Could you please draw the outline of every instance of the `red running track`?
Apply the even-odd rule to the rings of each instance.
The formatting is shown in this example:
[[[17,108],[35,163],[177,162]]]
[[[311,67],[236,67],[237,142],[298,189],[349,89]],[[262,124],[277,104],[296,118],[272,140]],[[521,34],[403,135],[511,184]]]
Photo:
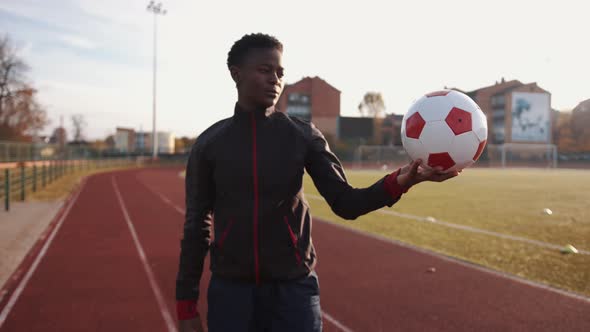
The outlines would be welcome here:
[[[179,169],[145,169],[103,174],[90,177],[72,203],[50,227],[47,238],[41,241],[20,267],[15,279],[5,285],[0,296],[0,331],[174,331],[174,289],[183,219],[184,195],[183,181],[178,176]],[[325,331],[590,331],[590,301],[525,283],[445,258],[358,233],[332,224],[315,221],[313,235],[319,255],[318,271],[320,278]],[[206,282],[210,277],[206,271],[201,286],[200,312],[206,317]],[[426,273],[428,267],[436,267],[436,273]]]

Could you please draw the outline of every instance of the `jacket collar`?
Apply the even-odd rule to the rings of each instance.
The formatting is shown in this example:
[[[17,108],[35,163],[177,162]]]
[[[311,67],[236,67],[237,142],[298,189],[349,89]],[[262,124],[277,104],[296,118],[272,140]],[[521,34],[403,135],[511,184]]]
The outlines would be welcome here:
[[[253,112],[256,119],[265,119],[269,117],[274,113],[276,112],[274,105],[266,109],[262,108],[256,109],[252,111],[248,111],[241,108],[236,102],[234,110],[234,116],[232,116],[236,119],[246,119],[250,120]]]

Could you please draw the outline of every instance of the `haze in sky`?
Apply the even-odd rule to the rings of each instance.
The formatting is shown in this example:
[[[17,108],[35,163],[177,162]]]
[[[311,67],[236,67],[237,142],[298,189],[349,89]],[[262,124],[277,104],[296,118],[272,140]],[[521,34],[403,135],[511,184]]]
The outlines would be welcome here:
[[[573,109],[580,101],[590,98],[590,30],[587,25],[590,6],[587,1],[562,0],[558,1],[473,1],[459,0],[437,1],[276,1],[213,1],[165,0],[166,15],[158,18],[158,130],[172,131],[178,136],[195,136],[216,121],[232,115],[236,97],[235,88],[226,66],[227,53],[234,42],[246,33],[263,32],[276,36],[284,45],[285,83],[293,83],[306,76],[319,76],[341,91],[341,114],[349,116],[358,116],[357,106],[366,91],[377,91],[383,93],[388,113],[403,114],[414,99],[427,92],[449,86],[468,91],[493,84],[502,78],[519,80],[524,83],[535,82],[552,94],[552,107],[559,110]],[[103,138],[120,126],[151,131],[152,107],[152,41],[153,15],[146,10],[148,0],[0,0],[0,33],[8,35],[20,48],[21,54],[31,68],[29,75],[52,122],[45,131],[48,135],[64,116],[67,129],[70,115],[78,113],[84,114],[88,123],[86,135],[90,139]]]

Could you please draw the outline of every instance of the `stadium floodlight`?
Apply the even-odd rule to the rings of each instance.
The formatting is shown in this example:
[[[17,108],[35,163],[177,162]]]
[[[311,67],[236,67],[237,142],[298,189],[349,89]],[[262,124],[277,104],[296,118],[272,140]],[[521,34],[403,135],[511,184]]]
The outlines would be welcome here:
[[[156,159],[158,154],[158,142],[156,132],[156,98],[157,58],[157,15],[164,15],[168,12],[163,8],[163,6],[161,2],[156,3],[156,2],[152,0],[147,6],[147,10],[153,13],[153,97],[152,140],[152,149],[153,153],[152,155],[153,159]]]

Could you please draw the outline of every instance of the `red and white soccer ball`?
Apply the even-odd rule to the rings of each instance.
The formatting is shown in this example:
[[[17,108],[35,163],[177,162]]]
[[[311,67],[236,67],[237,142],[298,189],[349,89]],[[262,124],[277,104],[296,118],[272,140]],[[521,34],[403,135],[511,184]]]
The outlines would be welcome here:
[[[403,146],[412,160],[422,159],[425,167],[433,167],[440,166],[446,171],[461,170],[472,165],[480,156],[485,146],[487,138],[487,120],[479,106],[469,96],[454,90],[445,90],[429,93],[415,101],[403,118],[401,132]]]

